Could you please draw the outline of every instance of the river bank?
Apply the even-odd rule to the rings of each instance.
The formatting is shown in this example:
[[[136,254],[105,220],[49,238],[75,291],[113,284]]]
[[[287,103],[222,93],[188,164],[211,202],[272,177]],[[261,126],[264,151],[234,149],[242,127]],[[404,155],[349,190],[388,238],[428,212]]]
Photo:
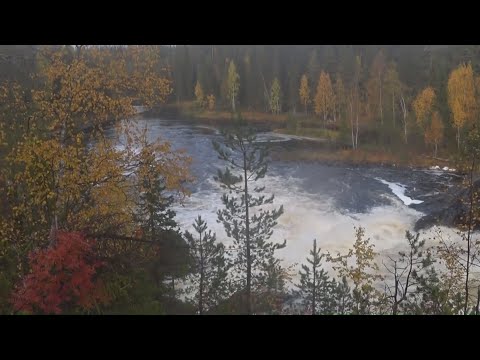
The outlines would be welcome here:
[[[435,158],[429,155],[419,153],[411,150],[404,152],[395,151],[372,145],[360,145],[359,149],[352,150],[350,144],[339,140],[338,131],[312,127],[310,118],[300,115],[275,114],[247,111],[241,111],[242,118],[262,132],[271,132],[290,136],[292,140],[287,148],[278,149],[274,147],[273,156],[275,160],[290,161],[310,161],[331,164],[362,165],[373,165],[402,168],[429,168],[437,166],[441,168],[446,167],[450,168],[455,167],[454,162],[450,159]],[[199,124],[219,128],[225,127],[232,123],[232,113],[227,111],[200,111],[191,103],[183,103],[181,104],[164,104],[141,115],[146,118],[162,118],[187,122],[193,124]],[[297,127],[293,129],[288,127],[288,121],[300,121],[309,127]]]

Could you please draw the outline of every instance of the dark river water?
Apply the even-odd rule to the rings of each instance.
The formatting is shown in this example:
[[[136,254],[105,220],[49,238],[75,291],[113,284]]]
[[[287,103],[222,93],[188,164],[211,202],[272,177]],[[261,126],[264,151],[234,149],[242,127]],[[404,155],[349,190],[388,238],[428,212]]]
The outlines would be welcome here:
[[[409,205],[422,202],[425,198],[450,186],[455,176],[451,172],[439,170],[412,170],[378,167],[329,166],[314,162],[272,161],[264,181],[267,194],[275,193],[275,206],[283,205],[285,212],[280,218],[271,239],[275,241],[287,240],[287,247],[278,254],[289,264],[303,262],[315,238],[322,250],[345,252],[354,242],[354,226],[363,226],[378,252],[385,254],[397,251],[402,247],[406,230],[413,228],[414,224],[423,214]],[[218,129],[179,121],[159,119],[139,120],[140,126],[147,124],[151,141],[157,138],[171,142],[175,149],[185,149],[193,161],[191,171],[196,180],[190,187],[192,195],[176,207],[177,219],[183,229],[190,229],[190,225],[199,214],[207,220],[209,227],[217,233],[217,239],[229,243],[221,225],[216,222],[216,211],[222,206],[220,200],[222,192],[213,179],[216,169],[223,166],[212,146],[212,139],[221,140]],[[287,146],[292,137],[271,133],[260,133],[257,140],[274,142],[276,146]]]

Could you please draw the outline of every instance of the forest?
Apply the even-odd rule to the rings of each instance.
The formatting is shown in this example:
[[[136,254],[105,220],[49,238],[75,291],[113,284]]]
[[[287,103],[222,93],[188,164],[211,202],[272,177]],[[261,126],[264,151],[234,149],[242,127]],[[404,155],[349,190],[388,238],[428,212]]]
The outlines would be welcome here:
[[[50,314],[150,314],[397,315],[478,315],[480,308],[480,238],[477,233],[480,228],[480,46],[476,45],[137,45],[119,46],[69,45],[53,46],[1,45],[0,50],[0,315]],[[434,228],[434,246],[422,233],[407,229],[396,253],[382,257],[369,233],[372,229],[362,224],[351,228],[350,248],[336,251],[322,249],[323,238],[313,237],[301,264],[286,264],[278,254],[295,247],[295,238],[272,240],[290,204],[279,202],[268,183],[272,162],[271,147],[261,141],[258,126],[267,124],[273,133],[325,140],[330,155],[348,151],[349,161],[357,156],[375,163],[378,158],[418,165],[447,163],[461,179],[456,202],[459,211],[451,225],[456,233],[447,235],[443,226]],[[212,230],[213,223],[200,211],[187,229],[178,221],[178,205],[185,206],[195,190],[194,154],[176,147],[173,139],[163,136],[152,138],[151,122],[173,108],[178,119],[218,125],[219,135],[209,145],[222,165],[208,176],[221,192],[215,221],[223,228],[222,234]],[[301,153],[302,160],[321,160],[325,150],[308,148]]]

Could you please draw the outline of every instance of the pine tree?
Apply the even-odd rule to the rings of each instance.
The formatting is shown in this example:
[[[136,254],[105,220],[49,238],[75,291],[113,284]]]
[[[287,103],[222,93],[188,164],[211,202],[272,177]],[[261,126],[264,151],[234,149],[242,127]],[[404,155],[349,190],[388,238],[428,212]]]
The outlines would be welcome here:
[[[334,313],[342,315],[348,314],[352,312],[354,306],[353,297],[352,299],[351,289],[348,284],[347,280],[344,275],[341,282],[337,282],[334,278],[332,283],[333,295],[332,295],[334,300],[335,306]]]
[[[262,205],[273,204],[274,195],[267,197],[261,193],[265,190],[264,186],[255,185],[257,181],[263,178],[267,171],[267,148],[256,142],[255,131],[239,119],[233,130],[224,132],[224,144],[213,142],[214,147],[220,158],[228,164],[224,171],[219,170],[215,180],[230,193],[222,195],[222,202],[225,207],[217,212],[219,222],[223,224],[228,237],[233,238],[233,248],[229,249],[235,253],[233,270],[236,291],[245,294],[246,313],[251,314],[255,311],[253,301],[253,295],[266,285],[267,275],[267,270],[276,250],[286,247],[286,240],[282,244],[269,241],[278,218],[283,214],[283,206],[277,209],[265,210]]]
[[[322,267],[322,259],[327,255],[321,253],[321,249],[316,247],[316,239],[313,242],[313,248],[310,252],[310,258],[307,258],[307,262],[311,265],[302,264],[302,270],[300,270],[300,284],[296,286],[300,289],[300,295],[303,300],[305,307],[309,309],[312,315],[323,314],[329,314],[334,310],[332,304],[332,296],[333,284],[327,273]]]
[[[138,189],[139,193],[135,218],[141,229],[143,239],[156,243],[161,249],[149,265],[150,271],[157,285],[162,288],[164,281],[170,281],[169,291],[172,297],[175,296],[175,279],[182,277],[185,273],[188,254],[185,241],[182,237],[177,223],[175,219],[176,213],[171,207],[175,198],[167,192],[166,179],[156,170],[161,165],[150,145],[146,143],[140,154],[140,161],[138,165]]]
[[[216,235],[207,229],[207,224],[199,215],[193,225],[196,232],[195,236],[186,230],[185,237],[188,243],[190,255],[190,272],[187,278],[188,287],[186,291],[190,300],[194,302],[197,309],[197,313],[200,315],[213,308],[228,296],[229,287],[227,282],[228,264],[225,255],[225,249],[223,244],[216,241]]]

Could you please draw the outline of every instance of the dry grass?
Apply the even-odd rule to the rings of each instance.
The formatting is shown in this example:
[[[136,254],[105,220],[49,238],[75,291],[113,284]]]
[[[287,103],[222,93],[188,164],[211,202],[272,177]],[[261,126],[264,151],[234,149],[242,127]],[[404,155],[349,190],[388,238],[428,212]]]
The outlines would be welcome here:
[[[247,111],[248,112],[241,112],[241,117],[247,121],[257,122],[284,122],[287,118],[287,114],[279,114],[279,115],[267,113]],[[230,120],[232,116],[231,112],[225,111],[203,111],[195,114],[195,116],[202,119],[223,120]]]
[[[327,129],[317,128],[308,128],[300,127],[302,128],[293,129],[283,128],[274,130],[274,132],[283,134],[287,134],[312,138],[326,139],[331,140],[337,140],[339,135],[338,131],[331,130]]]
[[[401,166],[426,167],[439,165],[440,161],[424,155],[413,154],[413,153],[401,156],[389,152],[377,150],[370,150],[358,149],[354,151],[350,149],[346,150],[300,150],[277,153],[276,158],[289,161],[313,161],[336,162],[341,162],[359,164],[375,164]]]

